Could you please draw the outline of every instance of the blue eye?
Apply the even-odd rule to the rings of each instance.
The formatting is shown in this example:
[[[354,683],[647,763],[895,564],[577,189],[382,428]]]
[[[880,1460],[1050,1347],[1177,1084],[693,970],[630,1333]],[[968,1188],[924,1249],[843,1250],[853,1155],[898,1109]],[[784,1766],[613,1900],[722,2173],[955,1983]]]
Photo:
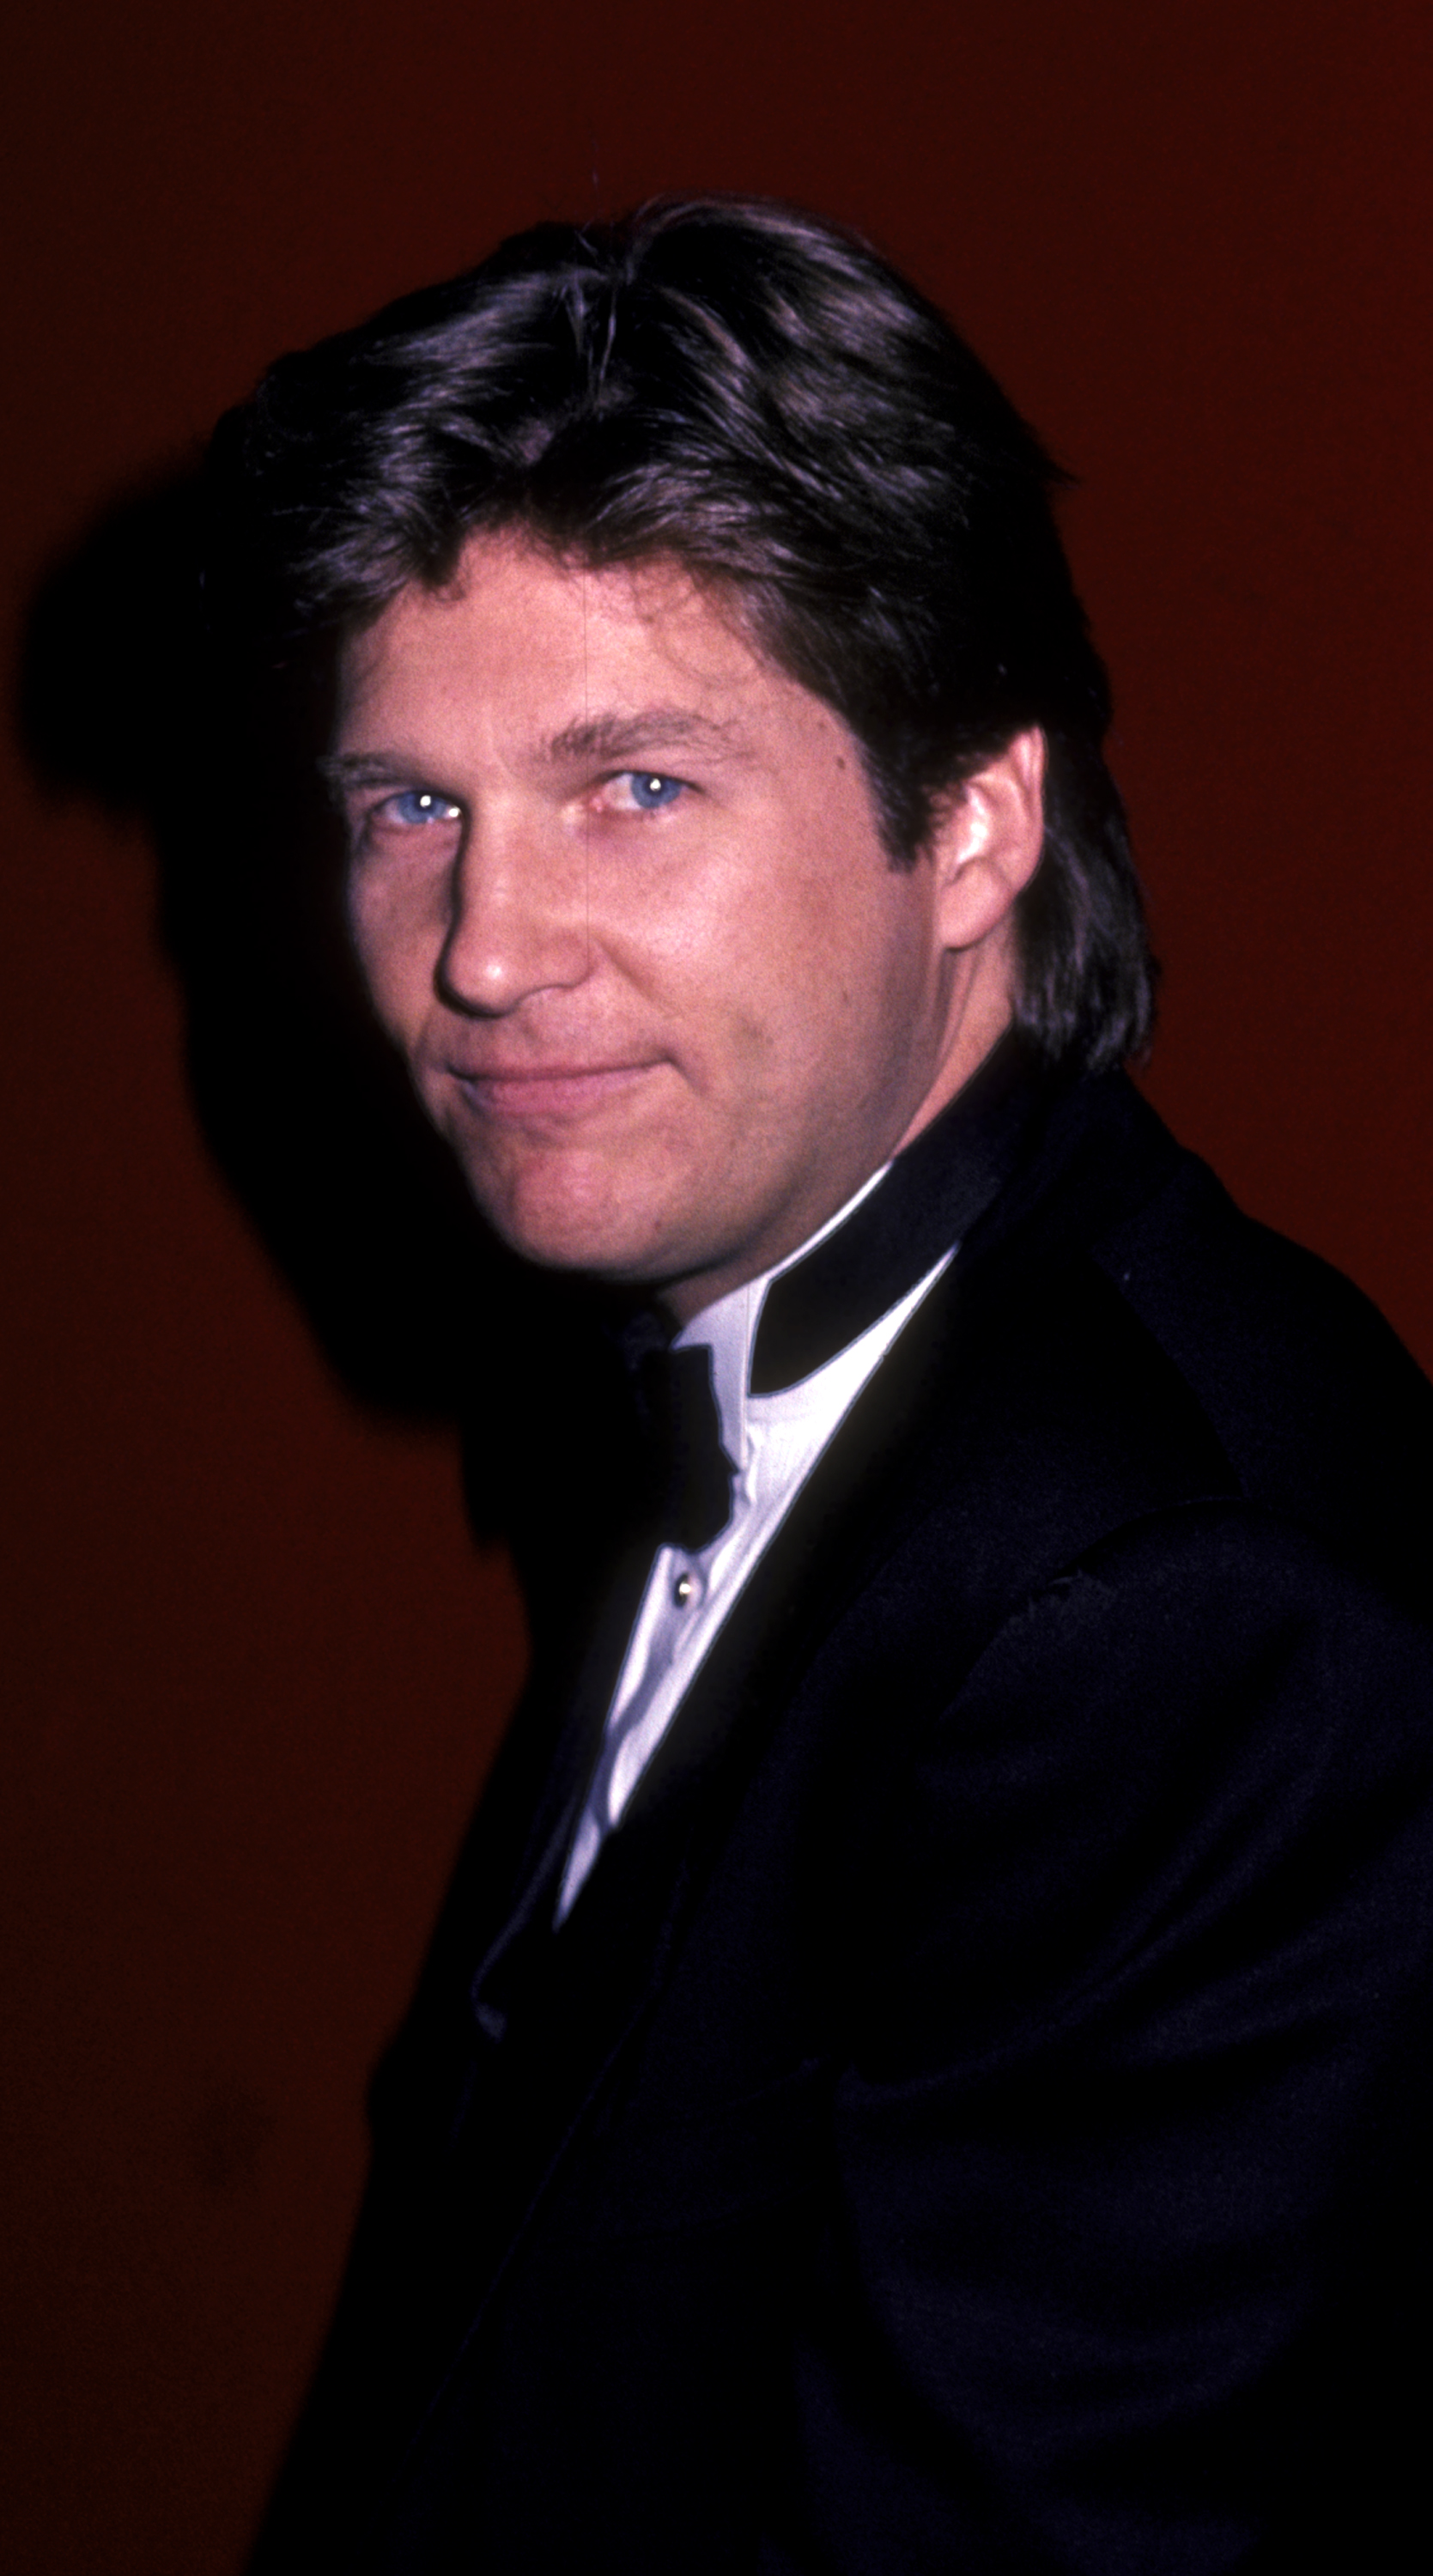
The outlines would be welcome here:
[[[385,811],[394,822],[405,827],[420,826],[437,822],[451,822],[460,818],[461,809],[449,799],[433,792],[415,790],[398,793],[386,800]]]
[[[624,774],[630,787],[633,803],[643,812],[658,811],[672,805],[682,793],[683,782],[657,773],[630,771]]]

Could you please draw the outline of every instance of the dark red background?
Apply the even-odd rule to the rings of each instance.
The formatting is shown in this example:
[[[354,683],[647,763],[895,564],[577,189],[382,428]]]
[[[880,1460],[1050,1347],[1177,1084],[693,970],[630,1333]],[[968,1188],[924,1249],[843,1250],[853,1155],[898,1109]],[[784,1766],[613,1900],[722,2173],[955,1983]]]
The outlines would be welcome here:
[[[1429,696],[1429,121],[1433,28],[1425,6],[1011,0],[989,8],[779,0],[496,11],[476,0],[221,0],[202,16],[169,0],[45,0],[10,53],[3,174],[11,198],[5,504],[13,601],[115,489],[182,455],[269,357],[481,252],[504,228],[681,185],[779,190],[858,223],[950,307],[1084,487],[1068,509],[1070,545],[1117,683],[1117,749],[1169,974],[1152,1095],[1251,1207],[1346,1265],[1433,1360],[1428,1181],[1426,710]],[[82,810],[47,804],[16,766],[5,781],[7,1593],[17,1621],[5,1651],[6,2177],[7,2563],[39,2576],[216,2576],[235,2567],[319,2334],[362,2173],[362,2075],[401,2007],[462,1821],[520,1674],[521,1626],[502,1565],[471,1550],[445,1441],[363,1417],[334,1383],[196,1139],[179,1070],[178,1007],[154,943],[146,849]]]

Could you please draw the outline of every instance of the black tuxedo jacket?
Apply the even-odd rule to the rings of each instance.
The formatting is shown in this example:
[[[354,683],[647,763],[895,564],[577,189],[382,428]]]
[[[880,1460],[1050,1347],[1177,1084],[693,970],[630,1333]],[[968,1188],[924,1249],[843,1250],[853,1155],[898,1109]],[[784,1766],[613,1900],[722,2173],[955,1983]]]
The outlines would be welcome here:
[[[605,1544],[611,1488],[576,1436],[548,1450],[523,1552],[539,1646],[533,1685],[478,1817],[409,2020],[374,2086],[375,2174],[325,2362],[261,2542],[255,2570],[619,2571],[625,2576],[980,2576],[1038,2570],[1157,2576],[1304,2566],[1315,2552],[1389,2571],[1424,2555],[1400,2520],[1426,2438],[1428,2005],[1433,1978],[1433,1658],[1426,1621],[1433,1393],[1365,1300],[1326,1267],[1250,1223],[1117,1075],[1044,1095],[1002,1188],[847,1420],[755,1573],[566,1924],[551,1931],[556,1868],[646,1560]]]

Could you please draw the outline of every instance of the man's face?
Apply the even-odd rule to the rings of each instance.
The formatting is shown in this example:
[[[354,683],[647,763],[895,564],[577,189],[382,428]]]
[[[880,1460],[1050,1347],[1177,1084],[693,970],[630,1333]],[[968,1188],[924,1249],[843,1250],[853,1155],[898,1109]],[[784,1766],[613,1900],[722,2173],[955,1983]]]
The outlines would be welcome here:
[[[933,865],[895,870],[881,844],[857,745],[836,715],[756,652],[731,611],[674,564],[593,572],[564,566],[520,538],[474,540],[451,591],[406,590],[348,651],[332,767],[349,818],[353,933],[377,1010],[406,1057],[419,1094],[501,1236],[533,1261],[661,1287],[685,1315],[795,1249],[893,1151],[915,1120],[940,1065],[951,987]]]

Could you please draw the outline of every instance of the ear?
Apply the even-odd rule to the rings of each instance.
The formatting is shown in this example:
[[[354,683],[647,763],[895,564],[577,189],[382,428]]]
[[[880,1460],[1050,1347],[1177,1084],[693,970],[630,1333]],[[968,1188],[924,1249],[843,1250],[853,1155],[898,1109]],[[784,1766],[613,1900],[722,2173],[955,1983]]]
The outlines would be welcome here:
[[[938,817],[929,848],[937,875],[937,924],[942,943],[949,950],[971,949],[1004,922],[1039,863],[1044,839],[1045,736],[1037,727],[1017,733],[1001,752],[966,779]]]

